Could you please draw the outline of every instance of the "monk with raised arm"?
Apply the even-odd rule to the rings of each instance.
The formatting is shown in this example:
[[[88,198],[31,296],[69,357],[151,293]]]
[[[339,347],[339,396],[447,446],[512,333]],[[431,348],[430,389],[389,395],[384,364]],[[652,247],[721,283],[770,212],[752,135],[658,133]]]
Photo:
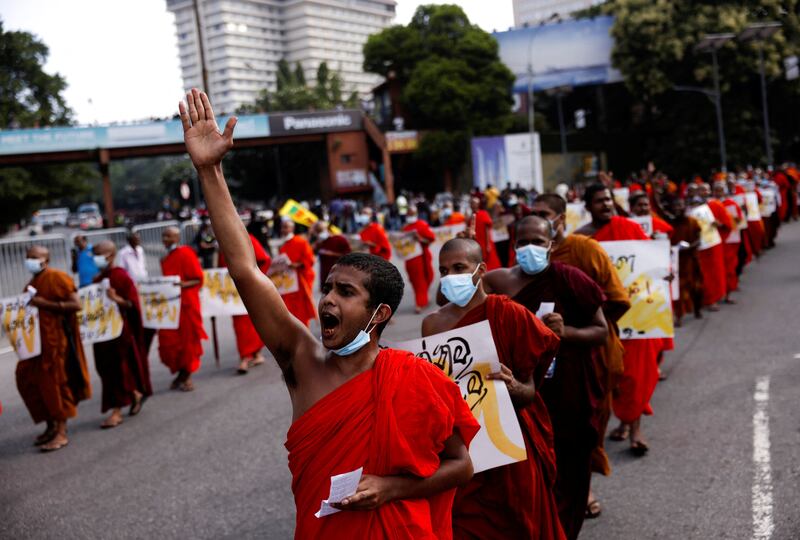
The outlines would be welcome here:
[[[168,252],[161,260],[162,275],[167,276],[178,276],[181,302],[180,306],[179,327],[175,329],[162,329],[158,330],[159,346],[159,354],[162,362],[176,377],[169,388],[186,392],[195,390],[190,376],[199,369],[203,353],[202,340],[209,339],[204,329],[199,294],[204,275],[197,256],[190,247],[179,245],[181,231],[176,227],[168,227],[162,234],[162,242]]]
[[[537,197],[532,206],[532,214],[547,219],[551,224],[553,231],[553,244],[550,260],[573,266],[581,270],[599,286],[605,295],[603,311],[608,327],[608,335],[604,346],[600,348],[600,363],[595,366],[597,370],[597,380],[601,382],[602,398],[597,413],[598,440],[592,454],[592,471],[608,476],[611,471],[608,457],[604,449],[605,432],[612,411],[612,392],[624,370],[623,361],[624,350],[619,335],[617,322],[630,307],[629,297],[609,259],[607,254],[597,241],[582,235],[566,235],[566,200],[557,194],[542,194]],[[586,514],[588,518],[599,517],[602,506],[590,491]]]
[[[604,397],[603,382],[599,376],[600,350],[609,334],[603,311],[604,294],[595,282],[577,268],[550,260],[553,242],[552,228],[548,220],[537,216],[527,216],[518,223],[515,238],[517,265],[509,269],[499,269],[488,273],[485,278],[486,287],[491,291],[509,296],[532,314],[539,312],[542,320],[562,341],[548,377],[537,386],[552,420],[557,469],[555,492],[560,519],[567,538],[576,539],[584,521],[591,480],[591,459],[599,437],[600,416],[599,411]],[[546,303],[551,309],[540,312]]]
[[[73,279],[62,271],[49,267],[49,251],[43,246],[33,245],[27,252],[25,264],[32,277],[28,285],[37,291],[30,303],[39,309],[39,320],[41,339],[41,355],[18,362],[16,369],[16,381],[18,390],[35,424],[46,422],[45,431],[35,439],[35,444],[45,452],[59,450],[68,444],[67,433],[67,420],[76,416],[78,402],[91,398],[91,387],[76,315],[81,307]]]
[[[296,509],[296,538],[352,538],[447,539],[452,537],[451,512],[455,488],[468,482],[473,473],[467,446],[479,428],[457,386],[437,368],[407,352],[378,348],[378,338],[402,299],[403,281],[396,267],[379,257],[357,253],[344,256],[329,274],[319,304],[322,335],[321,342],[286,307],[272,282],[258,270],[248,236],[237,214],[223,177],[221,159],[233,145],[234,117],[220,134],[207,95],[193,90],[179,107],[186,146],[203,186],[214,231],[227,260],[229,271],[259,334],[282,370],[292,403],[293,421],[286,438]],[[357,491],[333,506],[342,511],[319,518],[314,517],[330,490],[332,476],[364,468]]]
[[[556,465],[552,447],[552,431],[549,416],[538,391],[558,346],[559,339],[527,310],[504,296],[486,294],[483,285],[486,269],[479,244],[472,239],[454,238],[443,245],[439,257],[442,293],[449,303],[423,320],[422,335],[426,336],[488,320],[503,371],[489,376],[506,384],[522,430],[527,456],[525,461],[486,470],[475,475],[469,484],[458,489],[453,510],[454,535],[456,539],[564,539],[553,491]]]

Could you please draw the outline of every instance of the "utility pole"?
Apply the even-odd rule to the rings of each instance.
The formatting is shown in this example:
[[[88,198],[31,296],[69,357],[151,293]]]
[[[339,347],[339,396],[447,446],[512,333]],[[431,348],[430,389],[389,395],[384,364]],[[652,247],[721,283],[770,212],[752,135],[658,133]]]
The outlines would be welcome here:
[[[723,34],[710,34],[705,36],[695,47],[695,52],[707,52],[711,54],[712,58],[714,90],[710,92],[690,87],[675,87],[679,90],[700,91],[711,97],[715,106],[717,121],[717,126],[721,165],[720,163],[721,172],[727,172],[727,164],[726,145],[722,112],[721,94],[719,82],[719,75],[717,55],[718,50],[726,43],[735,37],[733,33],[725,33]]]
[[[210,89],[208,83],[208,78],[204,52],[202,26],[199,11],[198,0],[193,0],[192,2],[194,13],[198,46],[202,80],[203,89],[206,93],[210,93]]]

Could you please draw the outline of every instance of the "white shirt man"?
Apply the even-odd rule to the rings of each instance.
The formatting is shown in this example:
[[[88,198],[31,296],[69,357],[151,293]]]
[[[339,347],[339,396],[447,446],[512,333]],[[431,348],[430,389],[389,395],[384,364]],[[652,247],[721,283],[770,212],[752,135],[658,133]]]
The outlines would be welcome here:
[[[147,274],[144,251],[141,245],[134,247],[129,244],[121,248],[117,255],[117,264],[126,271],[135,282],[147,278]]]

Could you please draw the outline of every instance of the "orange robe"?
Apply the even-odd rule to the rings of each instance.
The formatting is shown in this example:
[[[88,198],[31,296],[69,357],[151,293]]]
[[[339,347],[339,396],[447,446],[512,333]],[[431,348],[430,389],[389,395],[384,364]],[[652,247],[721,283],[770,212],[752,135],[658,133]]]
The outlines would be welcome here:
[[[556,477],[556,458],[553,448],[553,434],[549,415],[538,390],[533,403],[516,411],[525,442],[528,459],[475,474],[468,484],[458,489],[453,509],[453,531],[455,539],[498,540],[516,538],[565,539],[558,515],[558,509],[553,490]],[[511,369],[516,379],[527,381],[532,375],[537,390],[558,348],[559,339],[528,310],[504,296],[490,294],[484,303],[467,313],[457,324],[457,328],[488,320],[501,363]]]
[[[602,290],[605,296],[604,311],[609,329],[609,333],[605,346],[600,349],[600,361],[596,366],[596,379],[601,382],[602,399],[597,414],[598,438],[592,456],[592,471],[606,475],[610,475],[611,469],[607,454],[604,449],[605,433],[612,409],[612,392],[618,379],[624,371],[623,357],[624,351],[615,318],[611,314],[622,312],[630,307],[629,297],[607,255],[598,242],[588,237],[574,234],[566,237],[562,243],[551,252],[551,260],[577,267],[591,278]]]
[[[557,468],[555,491],[560,520],[567,538],[573,540],[578,537],[584,520],[592,470],[590,461],[598,439],[604,435],[600,430],[600,410],[604,397],[604,382],[599,377],[601,359],[599,347],[562,340],[557,354],[552,378],[545,379],[538,387],[549,412],[553,428]],[[603,292],[595,282],[579,269],[553,260],[548,268],[536,275],[512,298],[533,313],[537,312],[543,302],[554,302],[554,311],[562,316],[566,326],[581,328],[589,325],[598,309],[602,307],[604,300]]]
[[[723,204],[731,220],[732,229],[724,243],[724,256],[726,272],[726,288],[728,293],[738,290],[738,278],[737,269],[739,265],[739,255],[742,241],[740,232],[738,229],[738,222],[744,219],[744,215],[736,202],[731,199],[724,199]]]
[[[658,381],[657,357],[670,343],[660,338],[652,339],[622,339],[625,350],[624,361],[624,371],[618,382],[613,398],[613,409],[615,414],[622,422],[631,423],[643,414],[653,414],[649,402]],[[593,237],[598,241],[649,240],[637,223],[615,215],[611,221],[596,232]]]
[[[203,353],[202,340],[209,338],[204,330],[199,295],[204,276],[196,254],[192,249],[186,246],[178,246],[161,260],[162,275],[167,276],[179,276],[181,281],[199,280],[199,284],[191,287],[181,288],[181,303],[178,329],[162,329],[158,330],[159,344],[159,352],[161,360],[172,374],[182,370],[194,374],[199,368]]]
[[[305,238],[296,235],[285,242],[280,248],[279,252],[286,255],[292,262],[303,264],[295,271],[297,272],[299,291],[281,296],[288,310],[307,327],[311,320],[316,318],[316,311],[313,300],[312,292],[315,275],[314,266],[314,256],[313,249]]]
[[[673,233],[673,227],[659,216],[652,214],[653,224],[653,232],[663,234],[669,236]]]
[[[457,432],[468,446],[479,428],[457,385],[435,366],[404,351],[385,349],[378,354],[373,368],[358,375],[323,397],[294,422],[287,433],[286,445],[296,508],[295,539],[376,539],[419,540],[450,539],[452,535],[451,514],[455,488],[426,498],[397,500],[384,504],[372,511],[344,511],[320,518],[314,516],[323,500],[328,498],[331,477],[363,467],[365,475],[412,475],[423,478],[432,476],[440,466],[439,454],[448,438]]]
[[[493,222],[487,211],[483,210],[479,210],[474,214],[475,218],[475,239],[481,247],[482,250],[483,260],[486,264],[488,270],[492,270],[501,267],[500,261],[494,243],[492,239],[491,232],[493,228]]]
[[[16,381],[18,390],[35,424],[47,421],[64,421],[77,415],[77,403],[91,397],[90,379],[79,332],[78,320],[75,313],[67,315],[39,308],[41,355],[27,360],[19,361],[16,367]],[[64,272],[51,268],[46,268],[32,278],[29,284],[37,290],[37,295],[49,301],[67,301],[76,288],[72,278]]]
[[[679,250],[679,299],[673,301],[673,310],[680,320],[686,313],[699,312],[702,305],[703,291],[703,280],[696,249],[692,248]],[[700,240],[702,232],[701,226],[697,220],[690,216],[683,216],[682,218],[674,220],[672,224],[674,230],[670,237],[671,243],[674,247],[683,241],[691,245]]]
[[[117,339],[93,344],[96,368],[102,382],[102,400],[101,411],[105,412],[110,409],[126,407],[132,403],[134,390],[145,396],[152,396],[148,357],[148,351],[145,347],[144,335],[138,291],[133,281],[125,270],[118,266],[101,272],[94,280],[99,281],[108,277],[111,286],[120,297],[132,303],[130,308],[119,307],[123,322],[122,333]]]
[[[732,229],[732,222],[725,207],[718,201],[711,199],[708,204],[716,220],[723,225],[718,229],[723,243],[706,249],[698,250],[698,258],[703,276],[703,305],[707,306],[717,303],[725,297],[727,290],[724,243]]]
[[[434,278],[432,262],[432,257],[428,245],[421,243],[422,254],[412,259],[405,261],[405,264],[408,276],[415,294],[415,305],[421,309],[429,305],[429,290]],[[407,224],[402,228],[403,232],[416,232],[421,237],[430,243],[435,240],[435,235],[428,224],[424,221],[418,219],[416,222]]]
[[[465,223],[466,219],[464,215],[460,212],[453,212],[448,218],[445,223],[447,226]]]
[[[376,245],[369,247],[369,253],[383,258],[390,261],[392,252],[391,244],[384,229],[379,223],[371,222],[361,231],[360,238],[365,242],[370,242]]]
[[[241,359],[254,357],[264,346],[264,345],[249,316],[250,315],[238,315],[232,317],[238,352]],[[271,259],[257,239],[251,233],[249,236],[252,244],[256,260],[256,264],[262,273],[266,274],[271,264]],[[219,253],[218,262],[219,267],[226,268],[228,264],[221,250]]]

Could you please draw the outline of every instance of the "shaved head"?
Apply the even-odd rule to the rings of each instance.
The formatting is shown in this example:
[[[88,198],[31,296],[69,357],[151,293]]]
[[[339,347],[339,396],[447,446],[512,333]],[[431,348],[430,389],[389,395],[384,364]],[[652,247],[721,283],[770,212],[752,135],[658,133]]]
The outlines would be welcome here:
[[[177,227],[169,226],[162,231],[162,242],[166,248],[169,250],[170,246],[179,244],[180,240],[180,231]]]
[[[477,265],[483,262],[481,246],[475,240],[464,238],[453,238],[445,243],[440,250],[440,256],[443,254],[449,254],[459,252],[459,251],[464,253],[468,261]]]
[[[552,228],[550,223],[547,219],[534,215],[523,217],[517,224],[518,235],[522,229],[531,230],[535,230],[544,234],[549,238],[551,238],[552,232]]]
[[[556,215],[564,214],[566,211],[566,200],[558,194],[546,193],[536,197],[534,203],[541,203],[547,205]]]
[[[116,245],[112,241],[108,240],[104,240],[93,246],[93,252],[98,255],[102,255],[106,256],[111,255],[115,255],[117,251]]]
[[[27,250],[26,257],[31,258],[42,259],[49,262],[49,251],[46,247],[39,245],[33,245]]]

